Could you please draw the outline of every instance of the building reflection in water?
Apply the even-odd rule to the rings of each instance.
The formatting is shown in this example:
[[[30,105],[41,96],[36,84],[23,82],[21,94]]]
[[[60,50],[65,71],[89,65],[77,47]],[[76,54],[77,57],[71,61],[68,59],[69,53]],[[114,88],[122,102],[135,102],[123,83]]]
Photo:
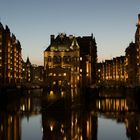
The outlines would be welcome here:
[[[140,139],[140,123],[139,102],[140,96],[134,96],[135,93],[129,91],[126,95],[126,91],[121,93],[120,91],[116,92],[110,91],[110,94],[105,94],[108,92],[101,91],[97,97],[89,100],[85,101],[81,98],[76,99],[70,102],[66,98],[63,100],[56,101],[54,105],[53,102],[51,102],[44,104],[46,98],[42,100],[40,94],[35,94],[40,91],[35,91],[33,95],[31,91],[27,93],[22,97],[18,97],[11,99],[7,101],[0,102],[0,140],[23,140],[22,136],[23,132],[22,119],[26,117],[29,121],[33,118],[30,116],[36,116],[42,113],[42,121],[38,122],[42,124],[42,128],[39,129],[42,131],[42,135],[40,138],[43,140],[62,140],[60,139],[67,140],[73,140],[71,139],[80,140],[98,140],[98,118],[103,117],[109,120],[114,120],[118,123],[124,125],[126,129],[126,132],[123,132],[127,138],[132,140],[136,140]],[[69,91],[65,90],[64,92],[75,92],[76,88]],[[29,135],[36,135],[32,132],[29,132]],[[106,126],[103,127],[106,129]]]
[[[15,113],[10,112],[12,113],[2,112],[0,114],[0,139],[3,140],[20,140],[21,132],[20,118],[18,113],[19,112]]]
[[[75,109],[75,108],[69,111],[68,110],[62,111],[57,111],[57,110],[49,112],[50,111],[44,110],[42,113],[42,117],[43,135],[43,140],[48,140],[46,139],[53,140],[73,140],[71,139],[79,140],[83,140],[88,139],[86,140],[94,139],[96,140],[97,138],[97,114],[91,113],[86,112],[86,111],[84,108],[80,107],[80,109]]]
[[[42,113],[43,138],[43,140],[52,139],[58,139],[73,140],[71,139],[80,140],[85,140],[85,139],[89,140],[93,139],[96,140],[98,139],[97,135],[98,131],[98,119],[101,115],[102,116],[110,120],[116,120],[116,122],[123,125],[124,124],[126,128],[126,136],[131,139],[135,139],[136,140],[140,138],[140,126],[139,109],[135,100],[135,97],[133,93],[128,93],[127,95],[123,92],[117,91],[116,93],[111,91],[110,90],[111,94],[106,94],[106,92],[102,92],[96,99],[93,99],[93,102],[87,102],[88,105],[82,103],[78,101],[78,102],[73,101],[69,107],[72,107],[65,110],[51,110],[54,108],[52,108],[48,112],[48,109],[45,110],[44,105],[43,107],[44,109]]]
[[[40,114],[41,109],[40,100],[38,97],[31,97],[30,95],[25,95],[27,96],[21,97],[16,96],[11,98],[11,97],[6,99],[0,100],[0,140],[21,140],[22,132],[22,123],[21,125],[22,119],[23,117],[27,117],[28,120],[30,116]],[[29,94],[29,90],[28,93]]]

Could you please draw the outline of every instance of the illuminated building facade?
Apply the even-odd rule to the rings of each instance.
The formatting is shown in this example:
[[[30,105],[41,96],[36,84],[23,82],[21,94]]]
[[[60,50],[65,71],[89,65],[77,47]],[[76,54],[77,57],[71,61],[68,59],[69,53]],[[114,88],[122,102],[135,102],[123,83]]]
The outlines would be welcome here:
[[[125,56],[121,56],[119,57],[114,58],[111,60],[105,60],[105,62],[99,63],[98,64],[98,79],[99,77],[98,82],[99,84],[112,85],[124,85],[125,83]]]
[[[51,41],[50,45],[44,52],[44,63],[45,77],[45,81],[50,89],[53,89],[57,91],[70,88],[75,89],[79,83],[80,77],[79,71],[80,69],[80,59],[79,61],[80,55],[80,48],[77,42],[76,37],[72,36],[66,36],[66,34],[60,33],[55,39],[54,35],[51,35]],[[60,93],[63,95],[63,92]],[[73,94],[72,92],[71,94]]]
[[[92,84],[96,84],[97,80],[97,50],[96,41],[94,37],[93,39],[93,34],[90,35],[92,36],[77,37],[77,40],[80,47],[80,73],[82,77],[81,80],[84,85],[88,86]]]
[[[125,54],[126,58],[125,60],[125,64],[126,72],[125,70],[126,76],[126,84],[130,86],[135,86],[137,82],[136,74],[137,70],[137,66],[136,55],[137,51],[136,53],[136,44],[132,42],[131,42],[127,48],[126,47]]]
[[[138,20],[137,27],[135,35],[135,43],[131,42],[128,47],[127,47],[125,51],[126,55],[126,63],[125,61],[126,67],[126,72],[127,76],[126,77],[126,81],[127,85],[132,86],[132,87],[139,86],[140,84],[140,13],[138,16]]]
[[[137,29],[135,34],[135,38],[136,50],[136,75],[137,85],[140,85],[140,15],[139,13],[138,18]]]
[[[7,25],[5,28],[5,30],[2,24],[0,22],[0,78],[1,84],[5,84],[20,83],[21,81],[22,66],[21,47],[20,43],[13,34],[11,36],[10,30]]]
[[[96,83],[96,72],[97,54],[97,50],[95,38],[93,38],[93,35],[84,37],[75,37],[71,35],[70,36],[66,36],[66,34],[60,33],[55,39],[55,35],[51,35],[51,41],[50,45],[44,52],[44,60],[45,80],[46,82],[51,88],[55,86],[56,87],[60,86],[64,87],[68,86],[71,88],[75,88],[78,86],[76,85],[88,86],[93,83]]]
[[[32,65],[32,82],[37,83],[43,82],[44,68],[44,66],[42,66]]]
[[[28,56],[26,61],[25,63],[22,59],[22,82],[24,83],[33,81],[32,80],[32,65],[29,59],[29,58]]]
[[[0,139],[3,140],[20,140],[21,134],[20,118],[19,114],[18,113],[16,114],[14,113],[0,112],[0,119],[1,117],[0,124],[0,129],[1,127],[0,132]]]
[[[105,60],[105,62],[99,63],[98,64],[98,72],[97,70],[98,76],[98,83],[106,83],[111,85],[111,84],[115,83],[120,83],[124,85],[124,84],[129,87],[133,87],[140,86],[140,13],[138,16],[138,20],[137,27],[135,35],[135,43],[131,42],[127,48],[126,48],[125,52],[125,56],[114,58],[112,59],[114,60]]]

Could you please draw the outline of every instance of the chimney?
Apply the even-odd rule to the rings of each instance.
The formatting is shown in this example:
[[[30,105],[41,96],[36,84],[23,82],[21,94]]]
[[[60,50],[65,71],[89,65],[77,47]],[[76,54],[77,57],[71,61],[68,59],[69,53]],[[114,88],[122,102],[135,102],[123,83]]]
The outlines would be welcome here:
[[[140,14],[138,14],[138,25],[140,25]]]
[[[50,41],[51,44],[54,40],[55,38],[55,35],[51,35],[50,38],[51,43]]]

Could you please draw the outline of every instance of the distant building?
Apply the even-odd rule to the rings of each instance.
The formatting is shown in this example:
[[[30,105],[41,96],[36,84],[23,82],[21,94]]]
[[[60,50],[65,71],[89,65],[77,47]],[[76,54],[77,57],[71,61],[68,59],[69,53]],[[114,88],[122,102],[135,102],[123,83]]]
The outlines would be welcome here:
[[[105,62],[101,63],[98,64],[98,83],[105,83],[109,84],[109,83],[110,79],[113,80],[110,84],[112,84],[115,80],[115,84],[118,83],[116,84],[120,83],[123,84],[123,82],[126,86],[133,87],[140,86],[140,13],[138,16],[138,20],[137,27],[135,35],[135,43],[131,42],[127,48],[126,48],[125,52],[125,56],[114,58],[112,59],[114,60],[106,60]]]
[[[29,58],[28,56],[26,61],[25,63],[22,59],[22,82],[25,83],[30,83],[32,80],[32,65],[29,59]]]
[[[125,56],[119,56],[121,57],[117,57],[110,60],[105,60],[105,62],[99,63],[98,64],[98,83],[101,84],[112,86],[115,85],[125,85]]]
[[[44,66],[42,66],[32,65],[32,76],[31,81],[34,83],[38,83],[43,82],[43,77],[44,79],[43,75],[44,77]]]
[[[10,30],[7,25],[5,28],[4,28],[2,24],[0,22],[0,84],[10,84],[19,83],[21,82],[22,70],[22,65],[21,46],[20,42],[16,39],[15,35],[11,34]]]

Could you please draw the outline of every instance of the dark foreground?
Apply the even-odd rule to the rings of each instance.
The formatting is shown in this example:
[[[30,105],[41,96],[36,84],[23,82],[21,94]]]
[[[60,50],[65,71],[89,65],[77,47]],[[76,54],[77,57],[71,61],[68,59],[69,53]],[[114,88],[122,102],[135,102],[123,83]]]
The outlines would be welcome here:
[[[115,90],[113,89],[109,90],[93,91],[89,90],[81,91],[83,96],[77,97],[73,97],[66,94],[68,96],[64,96],[65,93],[62,93],[63,96],[59,99],[55,94],[51,93],[48,97],[48,93],[39,89],[35,90],[31,90],[19,92],[20,91],[12,91],[5,94],[0,94],[0,140],[64,140],[129,140],[140,140],[140,105],[139,101],[140,99],[139,92],[134,90]]]

